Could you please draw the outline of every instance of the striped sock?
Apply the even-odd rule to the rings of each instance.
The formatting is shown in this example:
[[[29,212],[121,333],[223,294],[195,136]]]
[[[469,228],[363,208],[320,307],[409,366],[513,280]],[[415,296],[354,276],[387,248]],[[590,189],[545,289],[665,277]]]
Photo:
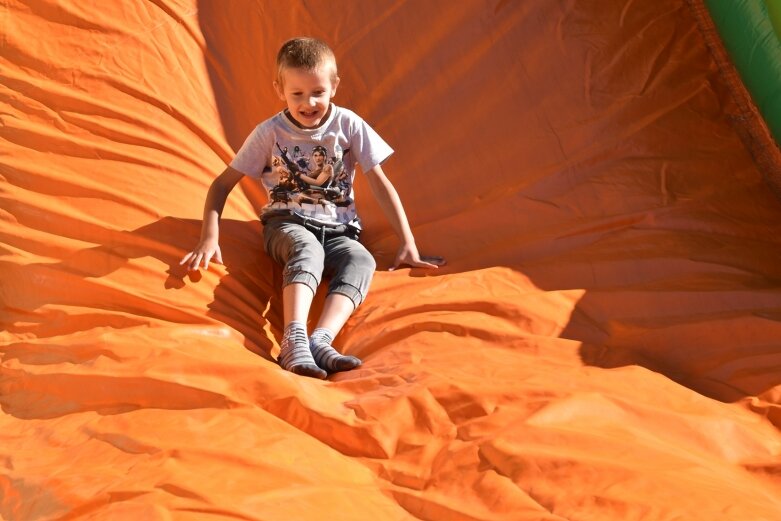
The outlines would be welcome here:
[[[316,362],[319,367],[332,372],[343,371],[349,370],[361,365],[361,360],[356,357],[342,355],[334,349],[331,344],[333,340],[333,334],[329,329],[323,328],[317,328],[312,334],[310,338],[310,348]]]
[[[310,350],[307,338],[305,324],[294,321],[287,325],[284,331],[279,359],[279,363],[281,367],[296,374],[323,379],[327,376],[326,372],[317,366]]]

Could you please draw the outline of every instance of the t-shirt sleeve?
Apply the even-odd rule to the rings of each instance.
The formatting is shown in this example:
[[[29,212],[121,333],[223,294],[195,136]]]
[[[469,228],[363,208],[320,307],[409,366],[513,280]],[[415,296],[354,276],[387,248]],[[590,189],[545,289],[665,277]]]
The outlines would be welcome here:
[[[267,123],[262,123],[255,128],[249,135],[230,164],[230,167],[248,176],[255,178],[260,178],[270,159],[269,155],[272,149],[270,144],[271,136]]]
[[[356,161],[364,172],[368,171],[375,166],[383,163],[394,151],[379,135],[376,131],[367,124],[364,120],[357,116],[355,116],[354,128],[352,134],[351,145],[351,149],[355,151],[355,155]]]

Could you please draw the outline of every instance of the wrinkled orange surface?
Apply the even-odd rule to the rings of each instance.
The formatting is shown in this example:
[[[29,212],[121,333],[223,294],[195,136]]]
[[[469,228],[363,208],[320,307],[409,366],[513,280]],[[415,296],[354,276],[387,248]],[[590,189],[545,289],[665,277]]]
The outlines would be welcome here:
[[[168,0],[97,1],[7,0],[0,5],[0,243],[2,378],[0,382],[0,517],[5,520],[703,520],[781,520],[781,206],[738,136],[732,103],[688,4],[682,0],[286,2]],[[262,251],[256,210],[263,200],[257,184],[245,179],[228,200],[221,236],[225,265],[187,276],[176,263],[197,241],[206,189],[256,123],[282,108],[270,85],[275,51],[283,40],[303,33],[325,38],[335,48],[343,81],[335,101],[362,114],[398,152],[385,166],[407,208],[421,250],[450,260],[441,271],[386,270],[398,244],[363,183],[358,180],[366,243],[381,265],[368,300],[349,321],[337,344],[365,361],[360,369],[317,382],[285,372],[274,363],[281,328],[280,271]]]

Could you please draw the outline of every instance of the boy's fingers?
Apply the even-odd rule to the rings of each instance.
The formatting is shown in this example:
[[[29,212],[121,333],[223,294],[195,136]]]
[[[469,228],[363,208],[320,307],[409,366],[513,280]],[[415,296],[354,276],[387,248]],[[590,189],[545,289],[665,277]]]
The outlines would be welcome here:
[[[214,252],[206,252],[208,253],[204,253],[203,257],[204,267],[205,270],[208,270],[209,264],[215,254]],[[214,260],[217,261],[216,257]]]
[[[398,261],[392,266],[387,271],[393,271],[397,268],[403,264],[406,264],[413,268],[428,268],[435,269],[439,268],[439,265],[421,260],[419,261],[403,261],[405,262]]]
[[[197,270],[202,262],[203,262],[204,269],[208,269],[209,262],[213,259],[215,263],[224,264],[221,255],[221,251],[218,249],[212,252],[206,252],[196,253],[195,251],[187,253],[178,264],[181,265],[188,263],[187,268],[192,271]]]
[[[197,259],[197,256],[193,255],[191,258],[189,263],[187,267],[189,271],[193,271],[195,268],[196,263]]]
[[[204,258],[204,254],[200,253],[197,253],[193,258],[190,267],[191,271],[199,270],[198,269],[201,263]]]
[[[446,265],[447,261],[443,258],[445,257],[437,256],[421,256],[421,260],[425,262],[428,262],[432,264],[436,264],[437,266],[441,266]]]

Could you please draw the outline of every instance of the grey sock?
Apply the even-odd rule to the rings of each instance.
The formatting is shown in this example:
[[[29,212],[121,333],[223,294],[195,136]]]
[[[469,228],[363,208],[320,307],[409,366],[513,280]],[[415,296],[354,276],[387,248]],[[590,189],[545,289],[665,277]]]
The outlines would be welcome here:
[[[315,361],[309,348],[309,344],[306,333],[306,325],[300,322],[292,321],[284,330],[279,359],[280,366],[287,370],[300,375],[324,379],[328,374],[316,365]]]
[[[310,338],[310,348],[315,361],[319,367],[331,372],[344,371],[352,369],[361,365],[361,360],[356,357],[352,356],[341,355],[331,344],[333,340],[333,334],[329,329],[323,328],[317,328],[312,334]]]

